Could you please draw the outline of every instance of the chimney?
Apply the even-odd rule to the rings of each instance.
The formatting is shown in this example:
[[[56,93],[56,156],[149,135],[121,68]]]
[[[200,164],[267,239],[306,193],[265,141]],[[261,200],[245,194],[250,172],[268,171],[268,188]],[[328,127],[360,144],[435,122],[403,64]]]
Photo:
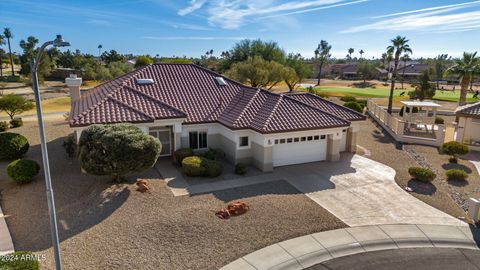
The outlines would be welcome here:
[[[80,93],[80,87],[82,83],[82,78],[77,78],[77,75],[75,74],[70,74],[70,76],[69,77],[65,79],[65,82],[68,87],[70,91],[71,103],[75,102],[79,100],[81,96]]]

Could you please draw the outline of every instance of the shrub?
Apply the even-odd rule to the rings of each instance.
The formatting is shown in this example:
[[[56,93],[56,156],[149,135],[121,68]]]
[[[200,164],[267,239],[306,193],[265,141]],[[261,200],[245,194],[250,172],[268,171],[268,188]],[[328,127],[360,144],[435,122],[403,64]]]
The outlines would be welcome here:
[[[399,112],[399,116],[403,117],[405,108],[405,106],[402,106]]]
[[[451,169],[447,171],[446,172],[446,176],[448,181],[464,181],[468,178],[468,174],[465,171],[457,169]]]
[[[362,113],[363,111],[361,105],[356,102],[346,102],[345,104],[344,102],[344,106],[353,110],[357,112]]]
[[[29,144],[27,139],[23,136],[16,133],[12,133],[7,132],[3,133],[0,133],[0,160],[11,160],[20,158],[27,152],[29,148]]]
[[[184,158],[194,155],[193,150],[189,148],[184,148],[174,151],[173,156],[174,163],[178,165],[182,165],[182,162]]]
[[[78,154],[81,167],[88,173],[96,175],[111,175],[117,182],[122,177],[128,173],[142,171],[151,167],[156,163],[161,151],[161,144],[158,139],[146,134],[139,128],[131,124],[113,124],[111,125],[93,125],[82,131],[78,146]]]
[[[458,162],[457,155],[463,155],[468,153],[469,151],[469,147],[464,144],[459,142],[453,141],[442,144],[441,149],[442,152],[452,157],[448,160],[452,163],[456,163]]]
[[[316,95],[322,98],[327,99],[330,97],[328,94],[320,91],[317,91]]]
[[[348,102],[357,102],[357,99],[353,96],[344,96],[340,98],[341,101]]]
[[[202,156],[210,160],[217,160],[223,157],[224,155],[223,151],[221,149],[217,149],[209,148],[207,152],[203,153]]]
[[[40,269],[39,264],[37,259],[32,252],[26,251],[16,251],[16,252],[1,256],[0,257],[0,269],[13,270],[36,270]]]
[[[238,175],[245,175],[247,172],[247,166],[245,164],[241,163],[237,163],[235,166],[235,168],[234,173]]]
[[[10,163],[7,167],[7,174],[18,184],[23,184],[31,182],[33,178],[39,173],[40,167],[35,161],[31,160],[22,159],[18,159]]]
[[[63,142],[63,146],[67,154],[70,158],[74,157],[76,152],[77,146],[74,134],[69,134],[65,139]]]
[[[203,157],[197,156],[190,156],[183,159],[182,163],[182,167],[185,174],[189,176],[205,176],[216,177],[220,175],[223,171],[223,166],[220,162],[208,159]]]
[[[424,182],[429,182],[433,181],[436,177],[436,174],[431,170],[426,168],[418,167],[410,167],[408,170],[409,173],[412,178],[419,181]]]
[[[0,132],[3,132],[9,129],[9,124],[5,121],[0,121]]]
[[[439,117],[436,117],[435,120],[435,124],[444,124],[444,122],[445,122],[443,118]]]
[[[417,107],[413,107],[412,109],[412,113],[418,113],[419,112],[419,108]]]
[[[13,129],[14,128],[20,127],[24,125],[23,122],[22,118],[15,118],[11,120],[10,123]]]
[[[357,103],[362,107],[362,111],[367,105],[367,102],[369,102],[365,99],[360,99],[362,100],[357,100]]]

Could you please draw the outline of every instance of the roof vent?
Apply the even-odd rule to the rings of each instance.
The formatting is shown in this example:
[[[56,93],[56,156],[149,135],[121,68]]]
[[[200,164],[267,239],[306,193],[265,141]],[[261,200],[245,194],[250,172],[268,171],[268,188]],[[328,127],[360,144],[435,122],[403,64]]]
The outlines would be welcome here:
[[[149,85],[154,84],[154,80],[149,78],[145,78],[143,79],[138,79],[136,80],[137,84],[142,85]]]
[[[226,84],[226,82],[223,77],[215,77],[215,79],[218,84],[218,85],[223,86],[227,85]]]

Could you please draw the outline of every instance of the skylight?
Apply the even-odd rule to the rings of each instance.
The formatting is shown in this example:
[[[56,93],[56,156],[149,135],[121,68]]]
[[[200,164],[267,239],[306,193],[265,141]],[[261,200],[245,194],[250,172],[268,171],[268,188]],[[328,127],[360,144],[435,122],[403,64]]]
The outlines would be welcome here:
[[[223,86],[227,85],[226,84],[226,82],[223,77],[215,77],[216,82],[217,80],[218,85]]]
[[[144,78],[142,79],[138,79],[136,80],[137,84],[142,85],[149,85],[154,84],[154,80],[149,78]]]

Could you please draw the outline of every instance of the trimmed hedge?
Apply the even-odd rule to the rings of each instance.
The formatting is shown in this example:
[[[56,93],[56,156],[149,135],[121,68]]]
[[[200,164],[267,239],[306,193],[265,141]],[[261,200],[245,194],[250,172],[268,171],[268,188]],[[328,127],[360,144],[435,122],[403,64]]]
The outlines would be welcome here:
[[[10,126],[9,125],[6,121],[0,121],[0,132],[3,132],[9,129]]]
[[[20,158],[27,152],[29,148],[29,144],[27,138],[19,134],[15,133],[6,132],[4,133],[0,133],[0,160],[12,160]]]
[[[40,167],[36,161],[23,159],[19,159],[10,163],[7,167],[7,174],[18,184],[23,184],[31,182],[38,173],[40,171]]]
[[[359,103],[355,102],[351,101],[353,102],[348,102],[344,103],[344,106],[353,110],[357,112],[362,113],[363,111],[362,107]]]
[[[452,157],[448,160],[452,163],[456,163],[458,162],[457,157],[457,155],[462,155],[466,154],[470,151],[469,150],[468,146],[462,143],[454,141],[453,141],[442,144],[441,149],[442,152]]]
[[[464,181],[468,178],[468,174],[465,171],[457,169],[452,169],[447,171],[446,172],[446,176],[448,181]]]
[[[436,178],[436,174],[431,170],[426,168],[418,167],[410,167],[408,170],[409,173],[412,178],[419,181],[427,183],[432,181]]]
[[[220,175],[223,171],[223,166],[220,162],[208,159],[203,157],[197,156],[191,156],[183,159],[182,163],[182,167],[185,174],[189,176],[203,176],[216,177]]]
[[[245,175],[247,172],[247,166],[245,164],[241,163],[237,163],[235,166],[235,168],[234,173],[238,175]]]
[[[194,155],[193,150],[189,148],[184,148],[174,151],[173,155],[173,159],[174,163],[178,165],[182,165],[182,161],[187,157],[192,156]]]
[[[10,123],[13,129],[14,128],[20,127],[24,125],[22,118],[15,118],[11,120]]]
[[[0,256],[0,269],[11,270],[39,270],[40,268],[37,257],[32,252],[26,251],[17,251],[10,254]]]

